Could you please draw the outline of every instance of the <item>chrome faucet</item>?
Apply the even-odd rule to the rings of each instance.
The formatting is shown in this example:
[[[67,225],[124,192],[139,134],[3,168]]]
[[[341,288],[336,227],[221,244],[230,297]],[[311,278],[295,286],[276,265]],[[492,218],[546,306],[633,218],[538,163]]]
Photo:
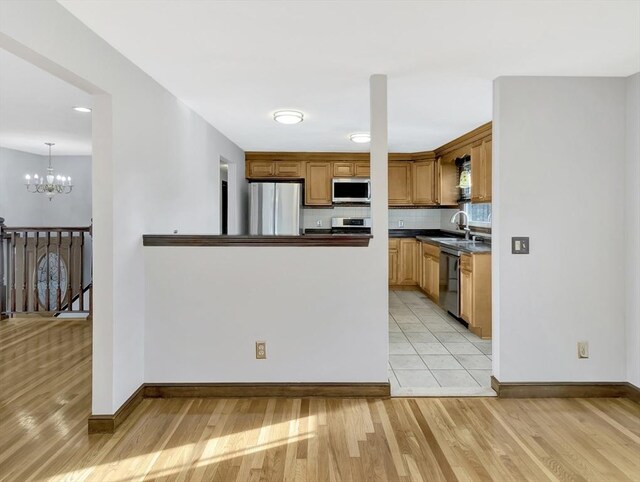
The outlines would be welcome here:
[[[465,219],[465,223],[464,227],[465,237],[466,240],[469,240],[470,236],[469,219],[468,214],[464,211],[460,210],[453,214],[451,218],[450,223],[456,223],[456,218],[460,215],[464,215]],[[462,225],[458,224],[459,228]]]

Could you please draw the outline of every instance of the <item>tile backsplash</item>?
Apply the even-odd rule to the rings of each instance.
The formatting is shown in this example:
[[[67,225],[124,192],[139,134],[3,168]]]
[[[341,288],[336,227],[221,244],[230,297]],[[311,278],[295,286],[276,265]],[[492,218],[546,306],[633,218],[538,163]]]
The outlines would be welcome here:
[[[450,218],[456,210],[454,209],[389,209],[389,229],[440,229],[447,226]],[[399,224],[401,220],[403,224],[402,228]],[[445,226],[444,220],[447,222]]]
[[[389,229],[402,229],[398,225],[400,220],[404,222],[404,229],[456,229],[455,225],[449,223],[450,217],[458,210],[454,209],[428,209],[389,209]],[[334,208],[303,208],[303,223],[304,229],[312,229],[316,228],[327,229],[331,228],[331,217],[371,217],[371,207],[336,207]],[[317,226],[317,221],[321,221],[322,226]]]
[[[371,208],[366,206],[357,206],[355,207],[339,207],[323,209],[325,208],[303,208],[303,221],[304,229],[316,228],[319,229],[331,229],[331,217],[371,217]],[[322,226],[317,226],[317,221],[321,221]]]

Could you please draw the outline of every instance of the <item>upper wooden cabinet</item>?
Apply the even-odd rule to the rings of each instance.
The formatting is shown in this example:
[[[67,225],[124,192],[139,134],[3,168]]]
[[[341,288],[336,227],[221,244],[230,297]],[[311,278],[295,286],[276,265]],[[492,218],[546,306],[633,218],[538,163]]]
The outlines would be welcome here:
[[[438,204],[438,172],[437,163],[434,159],[427,161],[421,161],[412,163],[412,205],[434,205]]]
[[[388,164],[388,197],[390,206],[408,206],[412,205],[412,163],[404,161],[390,161]]]
[[[333,163],[333,177],[370,177],[370,166],[369,162],[361,161],[352,162],[346,161],[338,161]]]
[[[247,164],[247,178],[264,178],[271,177],[275,175],[275,163],[271,161],[256,161]]]
[[[275,162],[275,173],[276,177],[281,177],[302,178],[303,174],[302,172],[304,168],[303,164],[298,162]]]
[[[332,177],[332,167],[330,162],[308,162],[306,165],[305,190],[305,205],[332,205],[331,181]]]
[[[367,178],[370,177],[370,163],[368,162],[355,162],[354,165],[354,176],[357,177],[363,177]]]
[[[491,202],[492,196],[492,140],[485,140],[479,145],[471,148],[471,201],[481,203]]]
[[[333,177],[353,177],[355,173],[355,167],[353,162],[333,162]]]
[[[304,164],[296,161],[282,161],[274,160],[272,161],[250,161],[246,163],[246,177],[250,179],[283,178],[304,178],[303,174]]]

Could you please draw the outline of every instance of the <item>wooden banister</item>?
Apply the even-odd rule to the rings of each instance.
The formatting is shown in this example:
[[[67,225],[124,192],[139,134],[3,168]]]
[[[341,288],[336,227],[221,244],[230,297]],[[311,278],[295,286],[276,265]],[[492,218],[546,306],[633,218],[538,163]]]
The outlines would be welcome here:
[[[91,245],[86,238],[92,239],[92,226],[69,227],[43,226],[29,226],[7,227],[4,223],[4,219],[0,218],[0,315],[4,317],[39,312],[51,314],[68,313],[87,313],[91,316],[92,302],[92,280]],[[89,293],[88,311],[83,296],[88,289]]]

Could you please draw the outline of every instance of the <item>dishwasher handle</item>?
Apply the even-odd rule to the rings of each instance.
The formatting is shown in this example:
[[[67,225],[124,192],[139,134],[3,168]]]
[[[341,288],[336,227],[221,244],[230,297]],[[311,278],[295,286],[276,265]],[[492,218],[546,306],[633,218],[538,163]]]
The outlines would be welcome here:
[[[459,257],[461,256],[461,252],[450,248],[441,247],[440,250],[442,251],[440,252],[450,256]]]

